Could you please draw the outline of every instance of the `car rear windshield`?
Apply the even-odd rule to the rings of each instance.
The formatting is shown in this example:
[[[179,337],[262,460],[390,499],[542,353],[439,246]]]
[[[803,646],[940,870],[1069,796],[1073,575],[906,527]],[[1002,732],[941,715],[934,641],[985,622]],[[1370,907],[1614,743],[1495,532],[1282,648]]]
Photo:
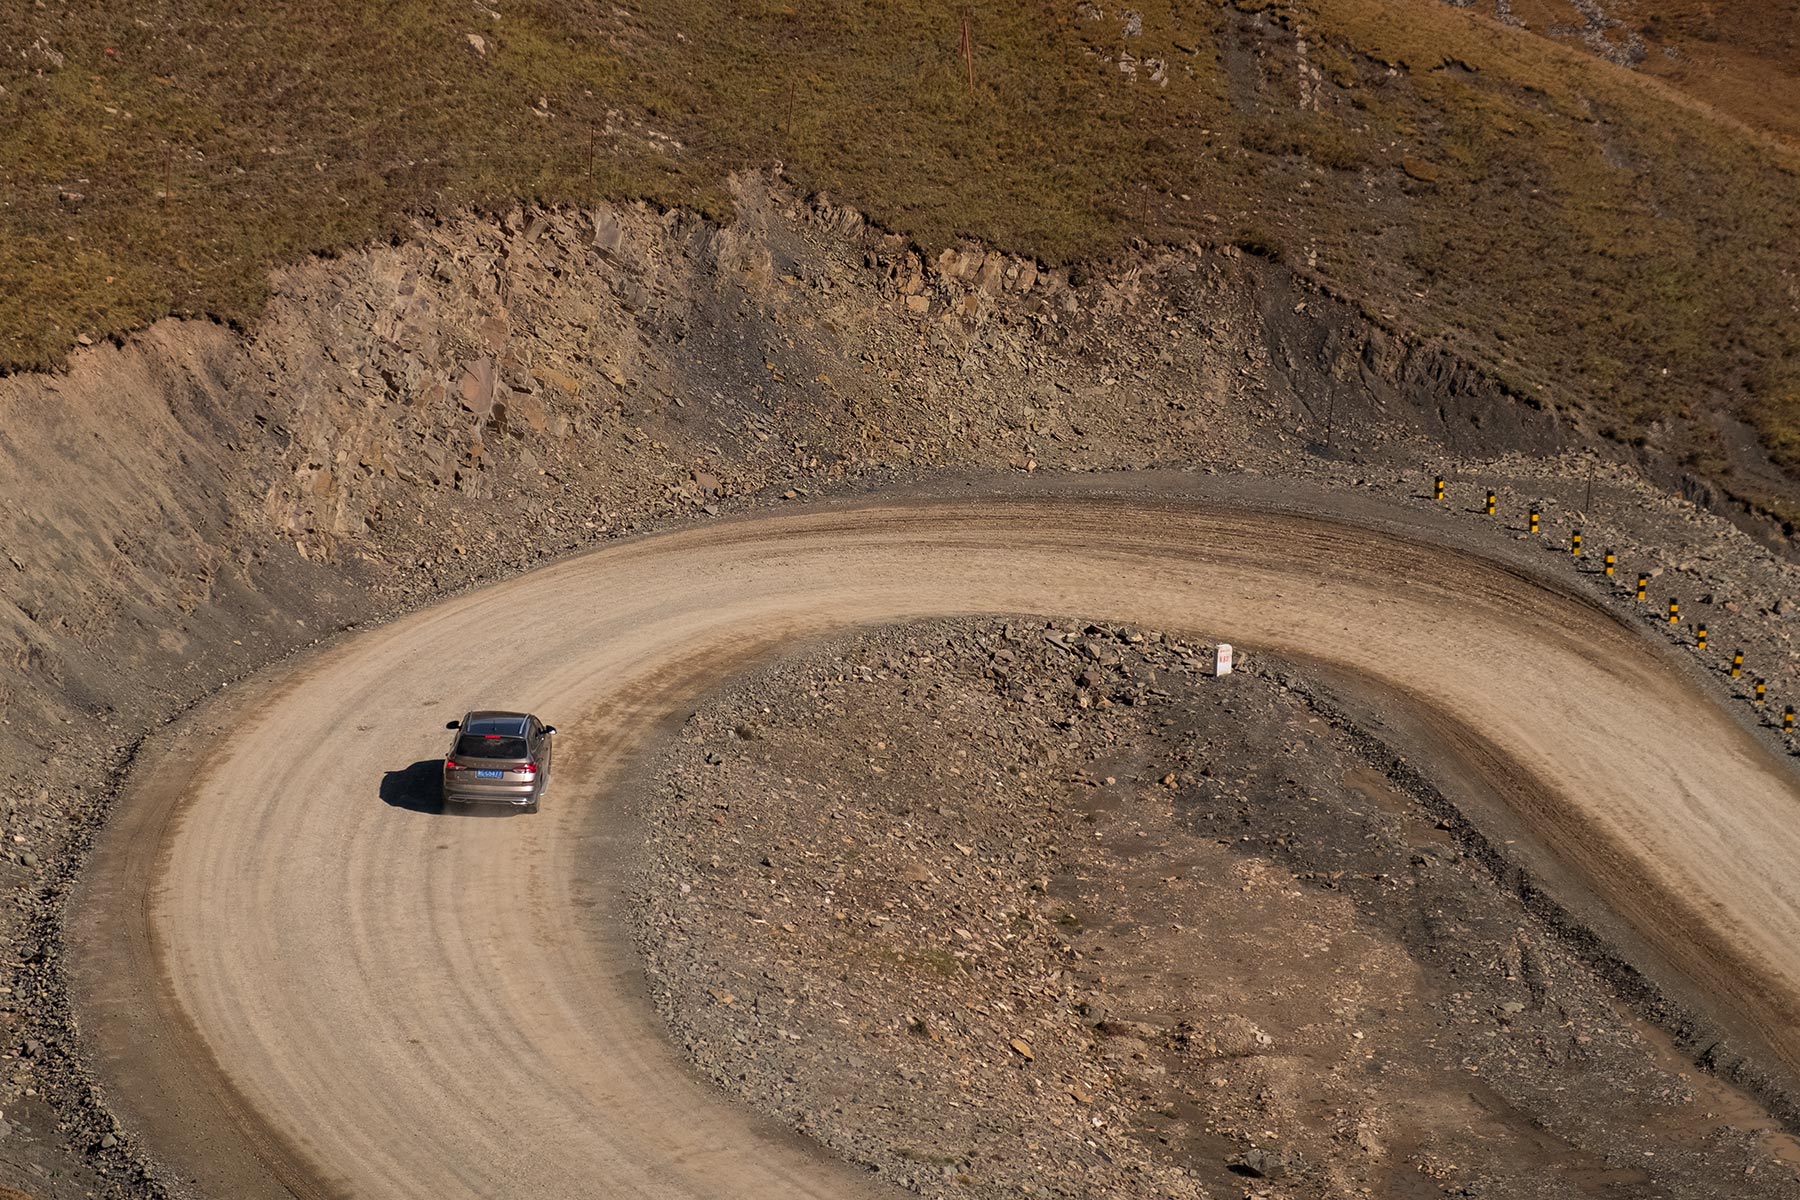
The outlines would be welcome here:
[[[525,759],[528,755],[524,737],[493,734],[464,733],[458,739],[454,753],[458,757],[501,759]]]

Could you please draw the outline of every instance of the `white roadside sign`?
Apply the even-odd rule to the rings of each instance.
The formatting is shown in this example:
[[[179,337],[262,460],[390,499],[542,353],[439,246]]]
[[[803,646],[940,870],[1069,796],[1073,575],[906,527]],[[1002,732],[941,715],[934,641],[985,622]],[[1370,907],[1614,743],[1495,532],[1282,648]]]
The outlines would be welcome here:
[[[1233,668],[1233,647],[1227,643],[1221,643],[1217,646],[1215,661],[1215,676],[1224,676],[1230,674]]]

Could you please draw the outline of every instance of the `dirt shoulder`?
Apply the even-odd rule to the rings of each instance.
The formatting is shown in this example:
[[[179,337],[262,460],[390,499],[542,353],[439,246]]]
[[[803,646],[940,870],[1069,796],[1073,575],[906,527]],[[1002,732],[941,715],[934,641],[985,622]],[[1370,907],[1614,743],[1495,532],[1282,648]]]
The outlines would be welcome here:
[[[1426,779],[1377,740],[1343,722],[1316,684],[1263,659],[1224,679],[1211,678],[1209,649],[1134,629],[1020,619],[943,622],[852,636],[761,673],[694,714],[664,766],[644,891],[643,941],[658,1006],[696,1065],[728,1091],[924,1195],[1417,1196],[1800,1196],[1800,1146],[1753,1104],[1690,1067],[1619,999],[1579,937],[1542,919],[1506,888]]]

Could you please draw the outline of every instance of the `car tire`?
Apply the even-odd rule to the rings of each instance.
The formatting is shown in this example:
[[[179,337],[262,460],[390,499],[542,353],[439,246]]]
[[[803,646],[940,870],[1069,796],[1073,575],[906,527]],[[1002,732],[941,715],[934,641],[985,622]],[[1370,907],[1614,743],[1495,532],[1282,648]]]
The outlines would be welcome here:
[[[539,796],[534,795],[532,799],[523,806],[523,811],[527,813],[537,813],[539,810]]]

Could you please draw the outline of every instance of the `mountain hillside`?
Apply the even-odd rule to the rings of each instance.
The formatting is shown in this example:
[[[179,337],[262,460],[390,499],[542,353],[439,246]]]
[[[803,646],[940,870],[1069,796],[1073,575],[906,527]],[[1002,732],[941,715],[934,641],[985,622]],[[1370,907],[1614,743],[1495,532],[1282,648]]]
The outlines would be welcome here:
[[[1726,116],[1790,142],[1800,141],[1800,90],[1792,85],[1800,59],[1800,4],[1792,0],[1743,0],[1725,5],[1704,0],[1487,0],[1470,0],[1463,4],[1496,19],[1588,50],[1610,61],[1667,81]]]
[[[1440,342],[1531,404],[1586,415],[1592,428],[1687,466],[1768,512],[1799,516],[1790,474],[1800,466],[1800,368],[1790,352],[1800,325],[1800,160],[1788,149],[1792,5],[1776,0],[1728,13],[1683,0],[1618,5],[1485,0],[1466,11],[1431,0],[1152,0],[966,5],[935,1],[603,4],[531,0],[466,7],[320,0],[251,11],[225,0],[165,0],[152,6],[8,6],[0,22],[0,361],[19,367],[53,364],[70,348],[175,312],[254,322],[275,264],[393,234],[411,210],[632,197],[719,213],[728,172],[777,160],[799,185],[850,203],[934,255],[962,236],[1080,272],[1135,242],[1237,246],[1283,262],[1354,302],[1380,327]]]

